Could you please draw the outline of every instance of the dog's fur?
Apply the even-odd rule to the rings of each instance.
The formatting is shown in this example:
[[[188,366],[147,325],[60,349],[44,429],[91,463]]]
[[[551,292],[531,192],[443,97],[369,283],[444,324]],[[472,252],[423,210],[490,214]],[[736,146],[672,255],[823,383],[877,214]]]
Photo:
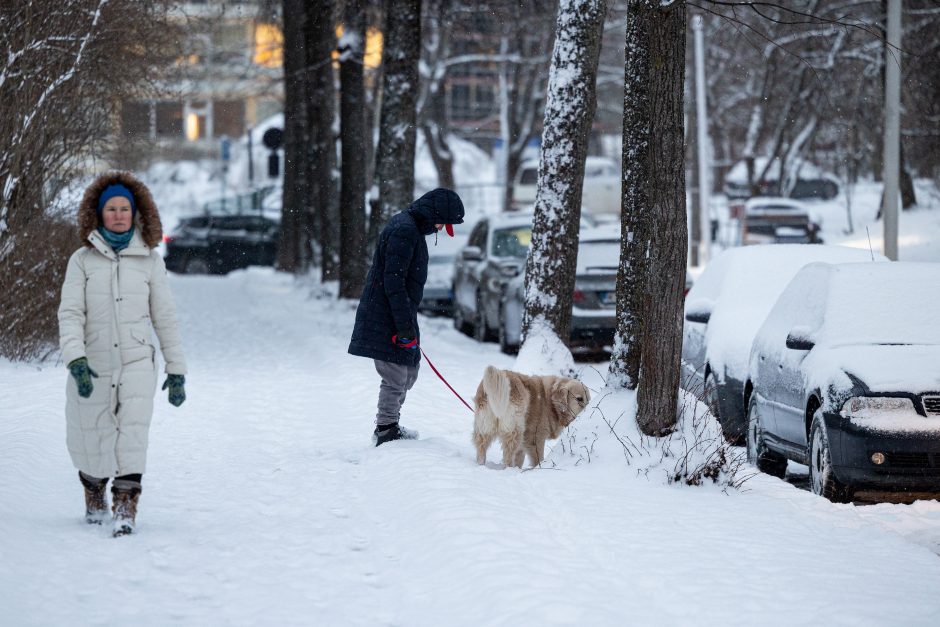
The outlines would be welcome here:
[[[590,399],[589,390],[579,380],[558,376],[530,376],[488,366],[476,392],[475,403],[473,440],[477,451],[477,464],[485,464],[487,450],[494,439],[499,438],[503,451],[504,466],[522,467],[526,453],[532,466],[538,466],[542,461],[546,439],[556,439],[587,405]]]

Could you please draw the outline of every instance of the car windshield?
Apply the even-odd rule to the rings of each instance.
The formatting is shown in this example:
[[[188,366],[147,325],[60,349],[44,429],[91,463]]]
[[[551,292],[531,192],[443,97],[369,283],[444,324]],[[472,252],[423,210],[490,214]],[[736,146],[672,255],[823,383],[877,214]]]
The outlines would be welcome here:
[[[495,257],[510,257],[522,259],[526,257],[531,240],[531,227],[530,226],[519,227],[495,230],[493,236],[491,255]]]

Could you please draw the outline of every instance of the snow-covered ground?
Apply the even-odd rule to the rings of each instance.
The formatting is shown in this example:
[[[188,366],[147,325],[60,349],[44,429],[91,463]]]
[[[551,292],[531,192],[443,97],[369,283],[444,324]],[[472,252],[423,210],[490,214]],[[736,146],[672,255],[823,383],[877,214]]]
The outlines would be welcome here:
[[[64,446],[65,367],[0,362],[0,601],[3,624],[14,625],[599,625],[722,625],[747,624],[936,625],[940,619],[940,503],[835,505],[783,481],[757,474],[741,490],[667,485],[658,473],[641,474],[610,447],[598,447],[588,463],[574,463],[556,449],[545,468],[525,471],[476,466],[470,438],[473,417],[425,366],[404,407],[403,423],[421,431],[421,439],[373,448],[370,443],[378,379],[371,362],[345,354],[355,305],[326,295],[324,289],[266,270],[254,269],[220,277],[172,277],[189,363],[186,404],[176,410],[158,395],[136,535],[119,539],[83,523],[82,491]],[[443,373],[468,400],[487,364],[510,368],[514,360],[453,330],[448,319],[422,319],[425,350]],[[578,364],[588,385],[598,392],[605,366]]]

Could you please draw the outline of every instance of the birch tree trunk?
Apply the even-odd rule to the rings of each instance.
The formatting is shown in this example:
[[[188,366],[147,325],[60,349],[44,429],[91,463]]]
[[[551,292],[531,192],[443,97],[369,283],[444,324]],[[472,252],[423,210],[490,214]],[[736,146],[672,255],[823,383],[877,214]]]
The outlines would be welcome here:
[[[363,288],[367,267],[365,232],[366,158],[364,65],[364,44],[366,19],[364,0],[347,0],[344,9],[343,23],[344,33],[339,43],[341,91],[340,95],[341,171],[340,202],[340,246],[339,297],[344,298],[358,298]]]
[[[304,35],[306,9],[304,0],[283,0],[284,46],[283,60],[284,82],[284,170],[282,214],[277,263],[278,269],[288,272],[299,272],[302,264],[301,237],[302,222],[300,217],[305,214],[307,197],[304,147],[307,143],[305,80],[304,70],[306,62]]]
[[[370,216],[369,229],[369,241],[374,243],[380,230],[393,214],[408,207],[413,199],[416,126],[415,96],[419,85],[417,64],[420,56],[421,30],[420,26],[421,0],[402,0],[387,4],[383,54],[383,86],[378,147],[376,157],[376,175],[379,192],[377,212]]]
[[[524,342],[534,329],[550,331],[567,344],[570,334],[571,309],[575,278],[584,169],[590,131],[596,106],[596,76],[603,25],[607,7],[606,0],[562,0],[559,4],[545,113],[531,246],[527,257],[524,326]]]

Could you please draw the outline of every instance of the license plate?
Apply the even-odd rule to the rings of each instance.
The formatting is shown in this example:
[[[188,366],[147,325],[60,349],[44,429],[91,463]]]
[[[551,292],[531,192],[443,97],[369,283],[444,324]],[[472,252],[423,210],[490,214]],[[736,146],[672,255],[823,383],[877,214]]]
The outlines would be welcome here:
[[[598,293],[599,299],[602,304],[606,306],[616,306],[616,291],[602,291]]]

